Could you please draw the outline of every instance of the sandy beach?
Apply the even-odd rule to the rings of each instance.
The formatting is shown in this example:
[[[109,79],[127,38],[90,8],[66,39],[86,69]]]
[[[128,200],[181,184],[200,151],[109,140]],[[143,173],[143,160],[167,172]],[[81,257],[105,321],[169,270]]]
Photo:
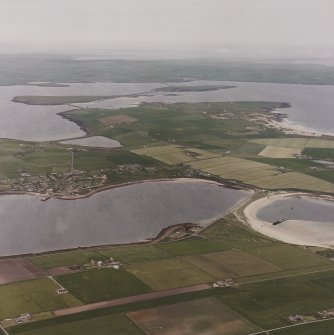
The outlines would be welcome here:
[[[314,246],[334,248],[334,230],[333,228],[334,222],[321,222],[302,220],[287,220],[276,225],[271,222],[264,221],[258,218],[258,213],[262,208],[267,206],[278,200],[297,197],[301,198],[322,200],[328,202],[329,198],[323,197],[319,198],[305,193],[295,193],[281,192],[261,198],[251,203],[244,208],[244,215],[247,222],[253,229],[264,235],[280,241],[292,244],[308,246]]]

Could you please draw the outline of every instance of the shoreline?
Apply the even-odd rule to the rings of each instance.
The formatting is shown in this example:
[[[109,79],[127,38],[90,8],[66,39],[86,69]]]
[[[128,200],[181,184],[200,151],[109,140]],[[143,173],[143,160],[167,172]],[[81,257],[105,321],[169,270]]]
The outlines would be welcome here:
[[[120,247],[125,247],[139,245],[151,245],[161,242],[177,229],[184,229],[191,226],[195,226],[200,227],[200,231],[207,228],[211,225],[251,199],[255,192],[254,190],[245,187],[237,189],[250,193],[249,195],[239,201],[225,212],[223,215],[216,216],[196,222],[186,222],[173,224],[161,229],[159,233],[154,236],[139,241],[123,243],[105,244],[85,246],[81,246],[70,248],[51,250],[33,253],[17,254],[0,256],[0,260],[25,258],[55,254],[60,253],[97,249],[101,248]],[[232,188],[225,184],[210,180],[190,178],[177,178],[173,179],[148,180],[123,184],[110,186],[105,188],[101,188],[88,194],[72,199],[66,198],[68,199],[54,198],[61,200],[74,200],[91,197],[96,193],[110,189],[148,182],[161,182],[188,183],[207,183],[215,185],[219,187]],[[29,192],[29,194],[25,193],[17,194],[0,194],[3,195],[29,195],[38,197],[39,194]]]
[[[334,132],[333,134],[327,133],[323,133],[319,131],[308,128],[301,125],[296,124],[290,120],[287,114],[280,111],[280,109],[286,109],[291,108],[290,103],[282,102],[281,105],[274,108],[270,108],[267,115],[264,114],[263,119],[262,125],[270,129],[274,129],[281,132],[285,135],[294,135],[306,137],[334,137]],[[61,141],[71,140],[78,139],[82,139],[94,136],[100,136],[94,133],[85,123],[79,120],[72,118],[70,112],[78,110],[85,108],[78,106],[78,108],[64,111],[56,114],[67,120],[76,124],[86,135],[79,137],[67,139],[52,141],[53,142],[61,143]],[[145,102],[141,102],[137,105],[145,104]]]
[[[326,231],[323,232],[323,235],[317,236],[316,233],[318,233],[317,229],[313,229],[312,225],[317,224],[319,225],[326,222],[318,222],[302,220],[286,220],[279,224],[273,226],[273,223],[261,220],[256,216],[259,210],[275,201],[293,197],[304,197],[327,201],[334,201],[334,197],[327,195],[316,195],[312,193],[300,192],[290,192],[278,191],[280,192],[270,193],[265,195],[259,199],[252,201],[245,206],[242,211],[246,223],[255,231],[265,236],[285,243],[303,246],[308,246],[328,248],[334,249],[334,243],[329,243],[323,240],[326,236]],[[285,223],[283,228],[283,223]]]
[[[119,184],[111,185],[107,185],[96,189],[91,191],[84,194],[74,195],[59,195],[55,194],[51,195],[49,199],[68,200],[76,200],[88,198],[95,195],[95,194],[113,189],[135,185],[144,183],[159,182],[165,182],[188,183],[194,183],[198,182],[209,183],[222,187],[253,192],[254,193],[256,188],[242,184],[235,185],[228,182],[220,181],[216,181],[211,179],[199,178],[191,178],[181,177],[179,178],[166,178],[148,179],[128,182]],[[17,195],[26,195],[38,197],[46,196],[47,194],[32,192],[24,192],[22,191],[18,192],[14,192],[6,191],[4,192],[0,192],[0,196]]]

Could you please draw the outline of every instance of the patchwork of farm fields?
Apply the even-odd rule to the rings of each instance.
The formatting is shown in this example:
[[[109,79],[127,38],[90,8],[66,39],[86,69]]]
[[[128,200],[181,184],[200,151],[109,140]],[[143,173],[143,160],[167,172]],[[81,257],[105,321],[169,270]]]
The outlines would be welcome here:
[[[247,335],[253,332],[289,324],[287,317],[292,313],[312,314],[331,306],[334,292],[330,283],[334,277],[333,264],[329,259],[302,248],[275,242],[250,230],[231,215],[230,219],[222,219],[201,234],[203,238],[196,238],[172,242],[166,242],[148,245],[96,248],[86,251],[65,252],[28,258],[43,271],[51,271],[54,267],[69,266],[81,266],[81,272],[58,275],[53,278],[70,292],[60,295],[56,293],[57,284],[48,278],[23,281],[0,286],[0,319],[11,318],[27,312],[33,314],[33,319],[38,320],[39,314],[68,307],[111,299],[115,299],[174,288],[191,287],[198,284],[210,284],[219,280],[232,279],[239,283],[239,288],[228,287],[183,294],[178,293],[174,296],[132,303],[130,299],[126,305],[94,310],[82,313],[53,318],[51,313],[49,319],[7,328],[10,334],[36,335],[43,334],[69,335],[82,327],[82,335],[95,330],[102,334],[108,333],[126,334],[195,334],[199,333],[235,335]],[[88,259],[105,261],[111,257],[121,262],[121,269],[85,269]],[[297,302],[310,293],[306,306]],[[317,296],[314,292],[321,295],[321,303],[317,302]]]
[[[174,145],[166,145],[164,146],[157,146],[149,147],[142,149],[133,150],[132,152],[139,155],[144,155],[149,156],[155,159],[171,165],[185,163],[202,159],[206,159],[214,157],[220,156],[220,154],[214,153],[207,151],[195,148],[185,148],[180,146]]]
[[[129,318],[149,335],[182,335],[203,334],[207,333],[211,335],[237,335],[248,334],[261,329],[232,311],[217,300],[213,298],[206,298],[189,302],[185,302],[157,308],[127,313]]]
[[[303,315],[307,320],[316,318],[318,312],[334,308],[334,265],[325,252],[321,255],[306,249],[274,241],[251,230],[231,214],[198,234],[187,239],[152,244],[96,248],[29,257],[22,260],[6,260],[0,268],[0,276],[6,284],[0,286],[0,319],[12,319],[2,323],[10,334],[36,335],[105,334],[163,335],[196,334],[248,335],[255,332],[274,335],[291,334],[291,328],[274,331],[269,329],[290,325],[289,315]],[[328,139],[299,137],[287,138],[273,130],[268,130],[247,120],[249,105],[222,104],[219,110],[222,115],[227,108],[244,107],[234,120],[217,115],[218,104],[205,104],[149,105],[117,111],[99,110],[97,114],[92,110],[80,111],[72,115],[83,118],[91,131],[121,140],[123,147],[121,151],[76,151],[74,165],[76,170],[98,170],[113,167],[112,181],[116,183],[115,171],[122,170],[128,179],[133,172],[133,178],[145,179],[146,171],[155,171],[154,178],[174,177],[173,169],[181,172],[176,176],[207,174],[229,180],[239,181],[265,189],[299,189],[326,192],[334,192],[330,169],[305,158],[306,154],[331,156],[334,142]],[[57,169],[68,172],[71,156],[66,148],[50,145],[47,151],[37,147],[32,151],[8,142],[0,153],[4,164],[13,164],[20,160],[24,160],[26,170],[34,175],[40,174],[40,170],[49,173]],[[97,305],[106,307],[71,315],[60,316],[52,311],[85,305]],[[24,313],[31,313],[34,321],[12,327],[14,318]],[[110,259],[120,262],[120,269],[116,270],[110,266]],[[304,326],[305,334],[317,328],[312,324]],[[170,290],[177,291],[173,296],[159,295]],[[62,294],[56,293],[62,286],[69,292]],[[221,288],[210,288],[217,280]],[[328,331],[330,323],[324,323],[323,329]],[[245,133],[246,127],[255,129]],[[255,111],[266,107],[261,104]],[[4,167],[0,172],[7,176]],[[113,303],[107,307],[105,300]],[[109,264],[99,267],[100,262]],[[146,300],[135,300],[144,296]]]
[[[257,154],[261,156],[273,158],[293,158],[297,155],[301,154],[301,150],[297,148],[288,148],[284,147],[267,145],[262,151]]]
[[[252,180],[252,184],[258,187],[266,189],[302,189],[314,191],[333,193],[334,191],[334,184],[330,182],[325,181],[319,178],[310,176],[302,173],[296,172],[287,172],[289,173],[284,173],[273,176],[259,178],[255,180]]]
[[[300,149],[309,148],[313,147],[314,148],[334,148],[334,141],[325,139],[317,138],[301,138],[278,138],[258,139],[254,139],[248,140],[249,142],[269,146],[276,146],[280,147]]]
[[[317,165],[314,169],[318,169],[318,174],[309,169],[313,165],[309,165],[307,170],[304,160],[295,159],[294,156],[301,153],[302,148],[309,145],[328,146],[332,145],[334,141],[318,139],[298,138],[286,138],[284,139],[261,139],[249,141],[259,144],[263,144],[267,146],[256,156],[249,157],[251,159],[228,155],[217,152],[213,152],[200,149],[188,148],[176,145],[153,146],[135,150],[133,152],[140,155],[146,155],[170,165],[182,164],[197,170],[226,179],[239,181],[265,189],[298,189],[331,193],[334,192],[334,185],[328,175],[328,170],[322,174]],[[297,171],[293,169],[284,167],[285,159],[290,159],[295,161],[294,167]],[[262,156],[265,159],[270,160],[269,163],[257,161],[253,158]],[[283,167],[279,164],[283,162]]]

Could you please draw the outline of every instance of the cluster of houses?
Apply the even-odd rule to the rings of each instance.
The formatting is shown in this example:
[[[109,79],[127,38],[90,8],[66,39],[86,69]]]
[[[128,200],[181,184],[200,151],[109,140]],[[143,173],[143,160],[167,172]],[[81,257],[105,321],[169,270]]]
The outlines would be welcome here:
[[[235,288],[239,287],[239,284],[233,281],[233,279],[221,279],[223,280],[219,280],[212,284],[213,289],[214,288],[218,288],[231,287]]]
[[[117,261],[116,261],[111,257],[107,260],[97,260],[97,261],[92,259],[90,263],[90,266],[93,268],[112,268],[115,270],[119,270],[120,268],[121,263]]]
[[[317,313],[316,315],[310,316],[294,315],[290,315],[288,318],[288,320],[292,323],[300,323],[318,320],[321,319],[323,319],[334,318],[334,307],[333,309],[327,310],[322,311]]]
[[[31,320],[32,318],[31,314],[27,313],[23,314],[20,315],[22,316],[20,316],[16,318],[15,317],[15,322],[18,324],[26,322]]]

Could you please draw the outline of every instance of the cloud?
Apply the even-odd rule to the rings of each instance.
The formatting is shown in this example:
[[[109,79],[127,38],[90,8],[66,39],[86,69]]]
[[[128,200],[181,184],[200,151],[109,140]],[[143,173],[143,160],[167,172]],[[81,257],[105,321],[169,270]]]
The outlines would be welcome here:
[[[0,35],[1,51],[12,50],[23,52],[39,51],[52,52],[80,51],[84,52],[104,50],[138,49],[147,50],[157,49],[184,50],[214,50],[228,48],[258,48],[279,50],[283,53],[294,49],[313,48],[315,54],[318,47],[324,52],[331,52],[334,48],[334,41],[331,37],[331,33],[334,29],[334,0],[296,0],[292,1],[268,0],[119,0],[1,0],[0,23]]]

